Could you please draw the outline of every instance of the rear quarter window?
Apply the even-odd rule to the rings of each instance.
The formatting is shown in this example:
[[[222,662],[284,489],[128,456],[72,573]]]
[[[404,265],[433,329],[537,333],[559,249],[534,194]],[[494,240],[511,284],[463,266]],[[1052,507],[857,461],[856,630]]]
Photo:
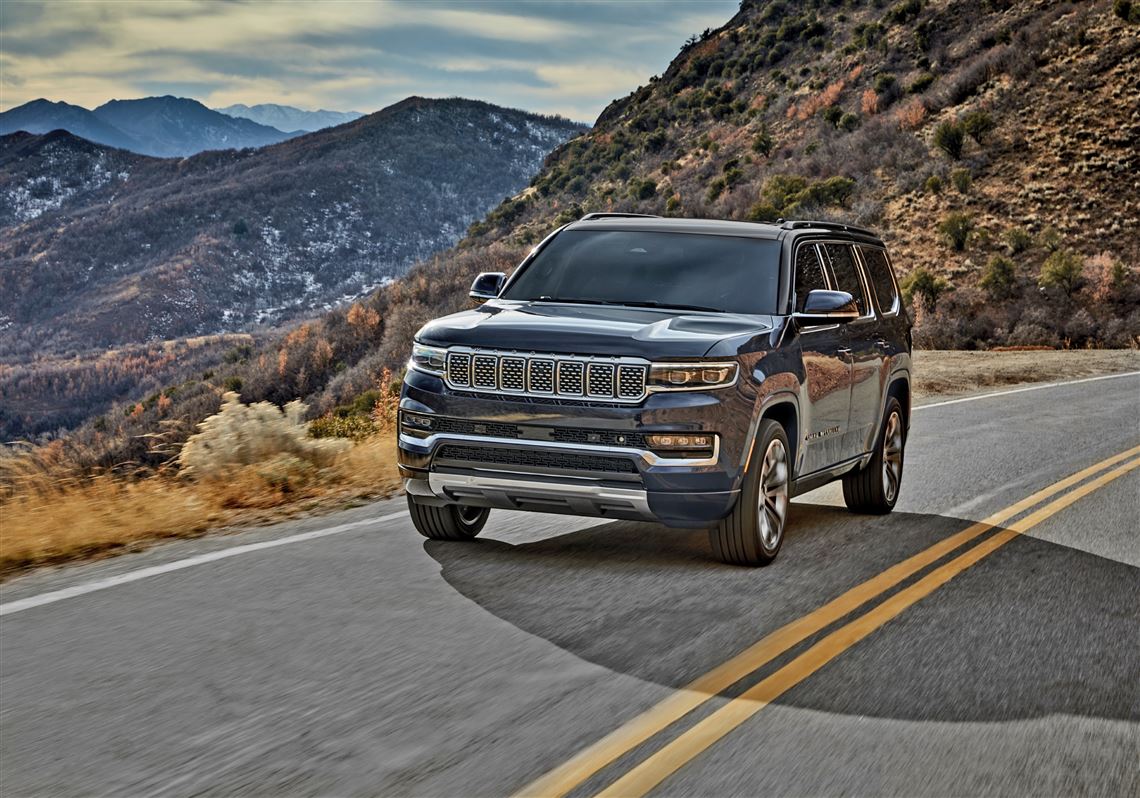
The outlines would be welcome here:
[[[878,307],[881,313],[887,314],[898,311],[898,293],[888,260],[884,251],[873,247],[860,247],[860,252],[866,265],[867,276],[876,296]]]

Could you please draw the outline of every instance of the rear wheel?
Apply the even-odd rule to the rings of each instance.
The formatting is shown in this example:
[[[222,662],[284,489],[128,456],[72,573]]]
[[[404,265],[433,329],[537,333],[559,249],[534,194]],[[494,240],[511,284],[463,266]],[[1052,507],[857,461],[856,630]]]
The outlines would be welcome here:
[[[901,404],[892,396],[888,401],[880,436],[868,466],[843,476],[843,491],[846,507],[855,512],[877,514],[884,514],[892,511],[897,501],[901,485],[905,440],[905,432]]]
[[[474,539],[484,527],[489,515],[489,509],[452,504],[437,506],[417,503],[410,494],[407,498],[409,511],[415,527],[420,534],[427,538],[438,540],[460,541]]]
[[[766,566],[775,559],[782,544],[788,508],[791,470],[790,448],[783,428],[776,422],[766,419],[761,421],[739,499],[731,514],[710,531],[710,541],[715,555],[726,563],[753,566]]]

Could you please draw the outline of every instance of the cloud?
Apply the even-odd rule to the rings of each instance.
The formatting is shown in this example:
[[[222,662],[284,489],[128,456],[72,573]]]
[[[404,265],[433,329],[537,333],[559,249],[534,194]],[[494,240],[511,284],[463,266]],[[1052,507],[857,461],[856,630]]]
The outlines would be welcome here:
[[[110,99],[170,93],[194,97],[208,104],[279,102],[301,106],[373,111],[411,95],[467,97],[590,121],[614,98],[624,95],[663,69],[689,35],[724,23],[737,11],[737,0],[674,0],[668,3],[517,0],[439,0],[429,3],[410,0],[329,0],[319,3],[272,2],[268,0],[166,0],[162,3],[1,0],[0,9],[0,110],[43,96],[92,107]]]

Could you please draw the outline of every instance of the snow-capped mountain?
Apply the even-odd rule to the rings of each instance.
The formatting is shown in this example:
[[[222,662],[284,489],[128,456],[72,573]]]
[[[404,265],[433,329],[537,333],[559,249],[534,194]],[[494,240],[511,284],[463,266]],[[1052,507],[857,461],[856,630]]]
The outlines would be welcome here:
[[[206,152],[184,159],[157,159],[112,149],[58,131],[40,136],[18,133],[0,139],[0,299],[0,360],[19,359],[32,352],[78,349],[235,330],[312,315],[402,274],[409,265],[457,242],[469,226],[506,197],[522,190],[553,148],[584,129],[579,124],[472,101],[411,98],[354,122],[255,150]]]
[[[61,129],[97,143],[129,150],[136,153],[161,157],[190,155],[207,150],[259,147],[285,140],[297,134],[214,111],[192,99],[164,96],[127,100],[113,100],[92,110],[65,103],[36,100],[0,113],[0,135],[21,131],[39,134]]]
[[[351,122],[365,115],[355,111],[342,112],[325,110],[309,111],[285,105],[267,103],[254,105],[236,104],[214,110],[233,117],[243,118],[284,131],[305,131],[310,132]]]

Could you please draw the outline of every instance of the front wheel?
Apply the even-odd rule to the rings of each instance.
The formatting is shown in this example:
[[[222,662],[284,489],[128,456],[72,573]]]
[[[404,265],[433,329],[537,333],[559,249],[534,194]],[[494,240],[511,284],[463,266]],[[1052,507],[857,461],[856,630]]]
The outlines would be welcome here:
[[[843,492],[846,506],[855,513],[884,514],[892,511],[897,501],[901,485],[905,440],[905,432],[901,404],[892,396],[888,401],[880,436],[868,466],[843,476]]]
[[[761,421],[739,499],[730,515],[720,521],[716,528],[710,530],[710,542],[716,556],[726,563],[753,566],[766,566],[775,559],[782,544],[789,503],[789,489],[791,473],[790,447],[784,430],[777,422],[766,419]]]
[[[452,504],[437,506],[417,503],[409,494],[407,498],[409,511],[415,528],[424,537],[435,540],[461,541],[474,539],[484,527],[489,515],[489,509]]]

